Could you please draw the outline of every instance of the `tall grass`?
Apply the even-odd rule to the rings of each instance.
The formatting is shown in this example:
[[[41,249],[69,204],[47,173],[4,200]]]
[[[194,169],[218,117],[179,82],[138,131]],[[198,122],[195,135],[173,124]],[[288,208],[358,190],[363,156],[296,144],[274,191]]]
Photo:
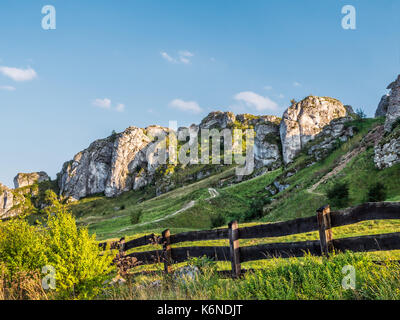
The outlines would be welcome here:
[[[130,288],[123,286],[110,289],[103,298],[110,299],[150,299],[161,300],[176,299],[188,300],[197,299],[237,300],[325,300],[396,299],[400,299],[400,264],[388,261],[390,257],[382,264],[373,263],[373,256],[347,252],[340,254],[335,254],[329,258],[307,256],[301,259],[296,258],[284,259],[272,259],[265,264],[263,269],[247,273],[243,278],[237,280],[221,278],[216,270],[215,265],[203,266],[200,273],[193,279],[188,278],[164,277],[157,275],[149,277],[138,277]],[[341,271],[345,265],[353,266],[356,273],[356,284],[355,289],[345,289],[342,285],[343,278],[347,275]]]

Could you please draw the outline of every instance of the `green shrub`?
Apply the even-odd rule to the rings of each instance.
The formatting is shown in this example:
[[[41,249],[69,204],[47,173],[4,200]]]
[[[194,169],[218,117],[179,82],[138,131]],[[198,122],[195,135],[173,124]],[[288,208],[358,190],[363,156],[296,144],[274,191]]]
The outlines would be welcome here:
[[[380,182],[374,183],[376,184],[371,185],[368,191],[367,200],[369,202],[379,202],[384,201],[387,197],[387,190],[384,184]]]
[[[250,209],[244,214],[243,220],[246,221],[255,220],[260,219],[263,215],[263,209],[266,204],[270,204],[271,200],[268,198],[257,198],[252,201],[250,205]]]
[[[49,190],[46,193],[46,201],[49,206],[43,211],[49,215],[45,224],[31,227],[24,219],[13,219],[0,224],[0,259],[4,264],[11,276],[17,271],[26,271],[41,272],[42,268],[47,265],[53,267],[55,271],[56,289],[57,297],[65,299],[73,298],[84,299],[93,298],[101,292],[103,283],[113,268],[111,264],[113,257],[110,252],[102,252],[97,243],[94,235],[90,236],[86,228],[78,229],[74,218],[58,200],[54,192]]]
[[[143,210],[141,209],[137,210],[136,210],[132,212],[131,212],[130,216],[130,220],[132,224],[138,224],[143,213]]]
[[[6,267],[11,278],[16,272],[20,272],[40,269],[47,264],[45,233],[43,229],[39,227],[30,226],[27,221],[23,219],[16,218],[5,222],[0,222],[0,260]]]
[[[223,226],[225,223],[225,219],[221,213],[218,213],[218,214],[211,217],[211,227],[213,228],[217,228]]]
[[[349,195],[349,187],[347,182],[336,182],[331,188],[327,190],[327,198],[328,198],[330,202],[329,204],[333,207],[341,208],[346,207],[349,203],[350,202]]]

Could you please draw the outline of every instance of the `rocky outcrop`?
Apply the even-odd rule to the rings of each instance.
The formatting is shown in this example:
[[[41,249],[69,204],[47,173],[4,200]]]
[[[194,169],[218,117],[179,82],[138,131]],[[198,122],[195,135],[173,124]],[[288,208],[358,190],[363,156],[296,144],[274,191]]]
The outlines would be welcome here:
[[[50,179],[46,172],[40,171],[42,172],[24,173],[18,173],[16,177],[14,179],[14,186],[16,189],[19,188],[32,185],[36,183],[40,183],[45,181],[49,181]]]
[[[254,128],[255,132],[254,147],[254,151],[255,163],[256,167],[269,167],[274,169],[280,166],[282,158],[281,155],[281,144],[279,132],[279,126],[276,122],[272,122],[268,120],[263,120],[256,124]]]
[[[149,144],[151,140],[142,129],[135,127],[130,127],[122,133],[113,135],[105,139],[95,141],[88,148],[83,151],[78,153],[71,161],[65,163],[61,172],[58,177],[61,196],[77,199],[98,193],[104,192],[106,196],[111,197],[132,189],[135,177],[131,175],[129,169],[137,154]]]
[[[381,117],[386,116],[388,109],[389,104],[390,96],[389,94],[385,94],[381,99],[375,114],[375,117]]]
[[[400,124],[395,127],[391,133],[385,135],[378,144],[376,144],[374,151],[374,158],[375,166],[379,169],[389,168],[398,163],[400,163]]]
[[[315,161],[319,161],[324,158],[341,143],[348,141],[352,137],[354,136],[354,130],[352,126],[346,127],[345,123],[350,119],[346,118],[333,119],[329,125],[325,126],[319,134],[315,136],[314,140],[310,141],[306,148],[308,147],[307,153],[309,156],[313,156]]]
[[[280,127],[280,134],[282,143],[283,163],[289,163],[309,141],[313,140],[323,129],[326,126],[330,124],[332,120],[345,117],[349,115],[348,109],[339,101],[335,99],[327,97],[320,97],[310,96],[297,103],[295,103],[285,111]]]
[[[391,167],[396,164],[400,162],[400,139],[393,139],[388,142],[388,143],[375,147],[375,152],[374,161],[377,168],[382,169]]]
[[[376,116],[386,116],[385,129],[386,133],[392,131],[392,127],[395,122],[400,116],[400,74],[397,79],[388,86],[387,89],[390,90],[389,94],[383,96],[379,105],[376,112]]]
[[[232,125],[236,120],[236,119],[235,115],[231,112],[227,112],[215,111],[217,112],[212,112],[205,118],[204,118],[200,124],[200,129],[224,129]]]
[[[11,210],[14,206],[15,205],[14,200],[14,195],[11,189],[8,188],[0,183],[0,219],[8,218],[14,215],[14,214],[10,212]]]

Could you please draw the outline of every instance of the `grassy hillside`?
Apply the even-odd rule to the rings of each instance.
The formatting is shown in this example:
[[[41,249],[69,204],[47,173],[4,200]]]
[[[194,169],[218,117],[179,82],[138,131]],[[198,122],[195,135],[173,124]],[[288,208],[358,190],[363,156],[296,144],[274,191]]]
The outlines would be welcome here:
[[[312,186],[339,165],[341,157],[358,148],[363,138],[376,126],[382,124],[382,119],[355,120],[350,124],[355,127],[357,134],[347,142],[339,144],[335,150],[326,158],[313,164],[305,151],[301,153],[290,166],[266,173],[261,176],[239,183],[223,186],[235,177],[233,167],[197,182],[174,190],[154,198],[154,187],[149,187],[143,190],[127,192],[119,197],[109,199],[100,195],[84,199],[70,206],[79,224],[88,226],[90,231],[97,234],[99,240],[126,236],[130,237],[147,232],[159,233],[169,227],[173,233],[186,231],[212,228],[218,220],[220,225],[225,224],[235,218],[245,223],[246,213],[250,212],[258,199],[270,199],[264,207],[263,216],[255,221],[266,222],[282,221],[315,214],[316,209],[330,201],[326,196],[326,192],[334,183],[346,181],[349,185],[350,199],[348,207],[365,202],[369,186],[376,181],[384,182],[388,190],[387,201],[400,201],[400,164],[384,170],[376,169],[373,162],[373,148],[370,147],[357,154],[345,165],[343,169],[313,190]],[[289,189],[272,196],[265,188],[275,181],[290,185]],[[219,195],[213,198],[208,188],[215,188]],[[131,222],[131,215],[136,216],[136,221]],[[393,229],[384,223],[384,229]]]

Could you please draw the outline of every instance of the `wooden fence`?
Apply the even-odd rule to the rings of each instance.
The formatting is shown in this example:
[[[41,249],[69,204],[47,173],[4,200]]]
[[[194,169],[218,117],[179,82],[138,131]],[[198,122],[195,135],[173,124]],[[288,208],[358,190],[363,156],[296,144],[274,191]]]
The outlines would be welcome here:
[[[332,239],[332,228],[369,220],[400,219],[400,203],[392,202],[382,202],[378,203],[366,203],[356,207],[332,213],[328,205],[317,210],[316,216],[275,223],[239,228],[237,221],[230,222],[228,228],[211,230],[180,233],[171,235],[168,229],[163,232],[161,238],[152,234],[127,242],[123,238],[117,242],[112,243],[111,247],[118,248],[122,253],[134,248],[151,244],[159,244],[163,246],[163,250],[157,250],[141,252],[135,252],[125,255],[129,257],[134,257],[143,264],[164,263],[164,269],[166,273],[172,273],[172,264],[182,262],[191,257],[200,257],[205,256],[220,261],[230,261],[232,268],[232,277],[239,277],[242,271],[240,263],[244,262],[279,257],[283,258],[303,256],[307,253],[318,256],[327,255],[334,250],[337,252],[349,250],[356,252],[395,250],[400,249],[400,232],[394,233],[338,239]],[[274,243],[240,247],[239,239],[249,239],[288,236],[294,234],[311,232],[319,230],[319,240],[298,242]],[[173,244],[186,242],[213,240],[229,239],[229,246],[201,246],[172,248]],[[106,248],[106,242],[99,245]]]

